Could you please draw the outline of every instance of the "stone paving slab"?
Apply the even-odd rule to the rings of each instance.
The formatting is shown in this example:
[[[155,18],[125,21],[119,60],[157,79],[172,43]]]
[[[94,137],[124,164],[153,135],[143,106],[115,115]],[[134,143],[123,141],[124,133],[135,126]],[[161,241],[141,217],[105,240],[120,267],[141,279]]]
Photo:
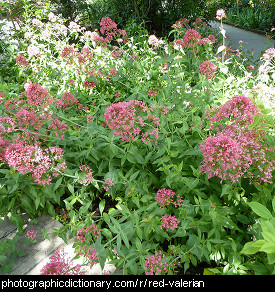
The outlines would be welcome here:
[[[9,275],[39,275],[42,268],[49,260],[49,258],[56,249],[61,249],[63,248],[70,258],[74,257],[73,239],[69,240],[67,245],[58,235],[53,233],[54,229],[58,229],[62,227],[62,224],[56,220],[52,219],[50,215],[43,215],[34,221],[28,220],[25,226],[23,235],[21,234],[16,244],[16,251],[23,251],[25,255],[14,258],[13,269]],[[107,261],[103,271],[98,263],[91,269],[88,267],[84,267],[87,271],[89,275],[101,275],[107,272],[107,273],[122,274],[122,270],[116,269],[114,265],[110,265]],[[0,238],[14,238],[17,228],[5,217],[4,220],[0,226]],[[36,242],[34,243],[25,243],[25,235],[31,230],[37,231]],[[41,229],[46,229],[49,236],[50,240],[44,238],[41,234]],[[82,257],[74,262],[81,264],[84,262]]]

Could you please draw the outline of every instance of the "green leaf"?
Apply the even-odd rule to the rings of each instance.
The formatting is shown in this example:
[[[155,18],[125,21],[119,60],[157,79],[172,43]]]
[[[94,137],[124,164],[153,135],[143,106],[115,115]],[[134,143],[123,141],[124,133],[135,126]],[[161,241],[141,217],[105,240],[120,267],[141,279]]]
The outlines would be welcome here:
[[[17,228],[21,231],[23,231],[23,221],[20,215],[15,213],[12,213],[8,214],[9,219],[11,222],[11,223],[15,224]]]
[[[248,203],[248,204],[255,213],[259,216],[266,219],[272,219],[273,217],[271,213],[266,207],[261,204],[257,202],[252,202]]]
[[[273,211],[274,213],[275,211],[275,195],[272,201]]]
[[[269,232],[263,232],[261,233],[265,240],[269,242],[273,242],[273,243],[275,247],[275,234],[273,234]]]
[[[7,258],[8,257],[4,255],[0,255],[0,262],[6,260]]]
[[[61,177],[56,181],[53,191],[56,191],[60,185],[62,181],[63,177]]]
[[[41,229],[41,232],[44,238],[50,241],[50,238],[46,229]]]
[[[269,254],[271,253],[275,253],[275,243],[273,242],[266,242],[261,246],[260,251],[261,251],[265,252]]]
[[[105,207],[105,199],[104,199],[100,201],[99,205],[99,209],[101,216],[103,212]]]
[[[254,241],[246,243],[241,251],[241,253],[246,254],[254,254],[260,250],[264,243],[265,245],[266,241],[264,240],[256,240],[258,241]]]
[[[33,202],[30,197],[25,196],[21,196],[23,197],[20,197],[20,200],[22,204],[22,206],[24,209],[25,210],[29,213],[34,214],[35,212],[33,205]]]
[[[129,181],[131,181],[135,180],[135,179],[138,175],[140,172],[140,170],[137,171],[131,175]]]
[[[124,232],[121,232],[121,235],[122,239],[128,249],[130,247],[129,242],[127,236]]]
[[[73,195],[74,193],[74,188],[71,184],[67,184],[67,186],[69,190]]]

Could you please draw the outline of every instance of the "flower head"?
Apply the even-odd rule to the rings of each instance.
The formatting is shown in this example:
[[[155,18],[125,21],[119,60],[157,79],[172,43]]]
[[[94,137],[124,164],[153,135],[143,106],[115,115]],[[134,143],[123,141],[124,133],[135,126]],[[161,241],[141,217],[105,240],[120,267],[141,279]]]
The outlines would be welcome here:
[[[173,271],[175,269],[176,263],[174,262],[172,263],[169,257],[170,256],[165,255],[161,250],[159,251],[155,251],[155,254],[151,255],[148,255],[145,261],[144,267],[145,271],[145,275],[164,275],[168,273],[169,271]]]
[[[74,264],[71,258],[66,255],[68,254],[64,252],[64,249],[60,250],[56,250],[50,257],[50,261],[41,269],[40,274],[43,275],[84,275],[86,272],[86,270],[82,269],[80,265],[79,264],[75,265]]]
[[[216,15],[216,17],[218,20],[222,20],[222,18],[226,18],[226,15],[224,9],[221,9],[217,10]]]
[[[174,229],[178,227],[178,223],[180,222],[175,216],[171,215],[168,215],[166,214],[162,216],[161,220],[161,224],[160,228],[162,229],[166,229],[167,232],[170,229],[174,230]]]
[[[203,61],[205,62],[201,63],[199,72],[207,77],[207,79],[213,79],[216,71],[217,71],[217,67],[213,62],[209,61]]]

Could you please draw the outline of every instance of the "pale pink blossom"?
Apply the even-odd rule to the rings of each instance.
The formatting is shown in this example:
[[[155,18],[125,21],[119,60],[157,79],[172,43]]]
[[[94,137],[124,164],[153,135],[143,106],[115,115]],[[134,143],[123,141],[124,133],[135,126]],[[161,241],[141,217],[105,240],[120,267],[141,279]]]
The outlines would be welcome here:
[[[222,20],[222,18],[226,18],[226,14],[224,10],[225,9],[219,9],[219,11],[218,9],[216,13],[216,17],[218,20]]]

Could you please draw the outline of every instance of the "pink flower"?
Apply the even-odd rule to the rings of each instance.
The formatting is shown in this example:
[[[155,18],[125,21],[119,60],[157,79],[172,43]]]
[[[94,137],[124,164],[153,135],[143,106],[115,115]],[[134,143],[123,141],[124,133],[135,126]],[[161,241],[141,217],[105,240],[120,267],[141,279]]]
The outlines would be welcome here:
[[[251,99],[243,95],[238,95],[233,97],[229,100],[223,105],[222,105],[217,109],[212,109],[206,112],[206,118],[210,120],[210,125],[212,129],[215,127],[215,123],[222,121],[222,119],[229,119],[235,123],[247,126],[254,123],[254,115],[260,113],[259,108],[253,103]],[[222,125],[218,125],[219,128]]]
[[[89,185],[93,179],[92,173],[92,169],[91,171],[90,167],[83,165],[81,167],[80,165],[80,170],[83,171],[83,172],[85,176],[85,178],[79,183],[85,186]]]
[[[16,58],[16,62],[18,66],[23,66],[27,67],[31,65],[29,63],[27,59],[27,58],[22,55],[18,55]]]
[[[110,43],[117,34],[118,30],[117,29],[117,24],[108,17],[103,17],[101,20],[100,24],[101,28],[100,27],[100,32],[102,35],[106,35],[104,41],[106,44]]]
[[[39,118],[34,112],[27,110],[23,108],[14,116],[17,118],[18,124],[19,129],[28,129],[31,127],[36,128],[34,129],[39,129],[42,127],[42,123]]]
[[[217,71],[217,67],[213,62],[209,61],[203,61],[205,62],[201,63],[199,72],[207,77],[207,79],[213,79],[216,71]]]
[[[70,46],[65,46],[62,51],[61,55],[66,61],[67,59],[67,64],[73,64],[73,61],[76,55],[76,52],[74,48]]]
[[[160,203],[161,204],[161,208],[165,208],[166,207],[172,203],[173,203],[175,207],[180,206],[185,201],[181,199],[180,195],[178,195],[176,196],[175,192],[169,189],[164,188],[158,190],[155,197],[155,201]],[[177,201],[174,201],[175,200]]]
[[[105,179],[105,180],[103,184],[103,188],[107,191],[109,191],[109,190],[113,185],[114,187],[114,183],[110,180],[112,179],[109,178]]]
[[[62,139],[64,136],[64,132],[67,131],[67,127],[68,125],[62,122],[57,118],[55,118],[55,119],[51,121],[50,126],[49,124],[48,129],[52,129],[55,130],[55,134],[57,138],[61,137]]]
[[[92,224],[86,227],[87,228],[82,227],[77,233],[77,241],[80,243],[86,242],[87,240],[86,235],[91,236],[89,235],[93,235],[96,238],[98,238],[101,231],[98,226],[93,223]]]
[[[184,41],[188,43],[200,44],[199,43],[201,39],[201,36],[199,32],[194,29],[190,29],[186,30],[184,37]]]
[[[210,129],[217,131],[216,137],[208,137],[200,147],[204,157],[204,159],[201,164],[201,169],[204,173],[208,173],[209,177],[216,176],[222,180],[230,180],[234,182],[241,177],[247,178],[258,183],[261,181],[271,183],[272,171],[275,169],[274,164],[275,160],[272,158],[274,149],[264,145],[265,133],[263,129],[250,129],[249,126],[254,123],[254,115],[260,113],[259,108],[248,98],[244,96],[234,96],[233,98],[220,107],[211,109],[210,111],[206,111],[206,118],[210,123]]]
[[[86,119],[87,119],[87,123],[89,123],[93,121],[93,115],[89,114],[87,114]]]
[[[167,232],[170,229],[174,230],[174,229],[178,227],[178,223],[180,222],[175,216],[171,215],[170,215],[164,214],[166,215],[163,215],[161,219],[161,223],[160,228],[162,229],[166,229]]]
[[[222,18],[226,18],[226,15],[224,9],[221,9],[217,10],[216,15],[216,17],[218,20],[222,20]]]
[[[148,93],[149,96],[156,96],[157,95],[157,91],[152,89],[153,90],[149,90]]]
[[[97,261],[99,258],[97,254],[97,250],[94,248],[88,247],[88,245],[84,245],[82,248],[82,250],[78,252],[78,254],[84,256],[88,261],[88,263],[91,269],[96,263],[97,265]]]
[[[36,236],[37,235],[37,231],[33,230],[27,231],[27,234],[24,236],[26,237],[33,240]]]
[[[10,166],[14,167],[14,169],[22,173],[31,173],[37,183],[43,186],[51,183],[52,178],[57,175],[52,173],[51,169],[54,168],[61,170],[67,168],[64,162],[60,163],[60,161],[63,157],[63,150],[56,146],[50,147],[43,150],[38,144],[32,145],[28,145],[21,141],[17,141],[19,142],[9,144],[6,148],[4,152],[4,161]]]
[[[176,265],[175,263],[170,263],[170,261],[169,257],[165,255],[162,251],[155,251],[155,254],[153,255],[149,255],[145,260],[144,268],[145,270],[145,275],[164,275],[168,273],[168,272],[172,270],[173,271]]]
[[[88,89],[91,89],[97,85],[95,84],[97,83],[93,82],[87,80],[83,82],[83,86]]]
[[[249,65],[248,67],[247,65],[247,71],[253,71],[255,69],[253,65]]]
[[[73,105],[79,103],[79,102],[70,92],[66,91],[67,92],[64,92],[61,99],[62,103],[62,106],[66,108],[67,107],[71,105]]]
[[[37,84],[28,83],[26,87],[26,95],[28,99],[28,103],[32,106],[38,106],[45,107],[49,105],[53,102],[53,99],[47,91],[39,85]]]
[[[149,45],[153,45],[153,46],[157,47],[165,42],[161,40],[160,40],[154,35],[150,35],[148,41]]]
[[[50,261],[41,269],[40,274],[43,275],[85,275],[86,271],[87,270],[81,269],[80,265],[79,264],[75,265],[70,257],[67,257],[67,253],[64,252],[64,249],[60,250],[62,251],[57,250],[49,257]]]

